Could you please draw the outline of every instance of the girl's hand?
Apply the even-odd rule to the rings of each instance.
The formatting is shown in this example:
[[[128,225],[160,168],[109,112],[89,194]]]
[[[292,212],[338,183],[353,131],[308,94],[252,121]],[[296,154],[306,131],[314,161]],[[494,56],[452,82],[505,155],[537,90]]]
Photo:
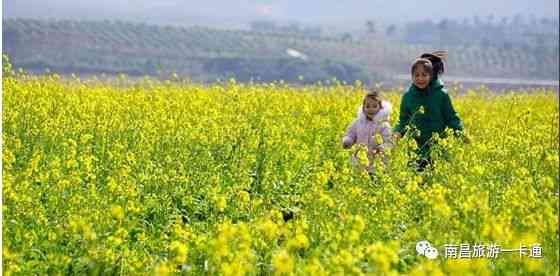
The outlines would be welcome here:
[[[372,149],[369,151],[372,156],[380,155],[384,154],[384,151],[382,147],[379,147]]]
[[[351,140],[344,139],[342,143],[343,150],[344,149],[349,149],[351,148],[353,144]]]

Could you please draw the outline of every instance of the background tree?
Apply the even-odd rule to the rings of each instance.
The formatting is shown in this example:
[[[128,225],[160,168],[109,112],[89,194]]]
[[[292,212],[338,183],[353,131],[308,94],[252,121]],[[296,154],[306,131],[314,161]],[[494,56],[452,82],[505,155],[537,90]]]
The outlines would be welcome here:
[[[386,29],[386,35],[389,36],[389,37],[394,35],[396,31],[397,28],[395,24],[390,24]]]
[[[365,26],[366,24],[366,29],[367,33],[371,35],[375,35],[376,33],[376,22],[373,20],[367,20]]]

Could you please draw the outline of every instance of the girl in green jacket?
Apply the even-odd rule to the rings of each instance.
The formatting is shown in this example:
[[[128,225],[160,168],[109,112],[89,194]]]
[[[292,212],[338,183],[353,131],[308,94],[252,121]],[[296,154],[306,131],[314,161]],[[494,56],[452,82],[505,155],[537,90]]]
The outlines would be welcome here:
[[[394,130],[396,140],[400,139],[410,129],[415,129],[418,131],[414,135],[418,148],[417,153],[420,158],[416,160],[417,170],[422,171],[428,166],[433,164],[430,153],[433,142],[432,135],[438,133],[440,137],[445,137],[445,129],[449,128],[461,132],[463,131],[463,122],[453,107],[451,100],[444,85],[438,78],[440,74],[444,72],[444,65],[443,61],[447,52],[440,51],[429,54],[424,54],[411,65],[412,83],[401,99],[399,121]]]

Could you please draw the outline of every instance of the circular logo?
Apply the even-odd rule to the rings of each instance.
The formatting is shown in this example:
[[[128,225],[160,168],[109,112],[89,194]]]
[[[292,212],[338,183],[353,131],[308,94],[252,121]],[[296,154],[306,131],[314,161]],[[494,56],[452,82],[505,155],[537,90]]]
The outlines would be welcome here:
[[[425,240],[417,242],[416,246],[416,250],[418,254],[418,255],[422,255],[427,257],[429,259],[433,259],[437,258],[438,254],[438,250],[435,248],[431,246],[430,242],[429,242]]]
[[[428,241],[424,240],[417,242],[416,246],[416,250],[419,256],[420,255],[424,255],[425,250],[430,247],[431,247],[431,245]]]
[[[438,254],[438,253],[437,249],[433,247],[430,247],[425,250],[424,255],[429,259],[433,259],[437,258]]]

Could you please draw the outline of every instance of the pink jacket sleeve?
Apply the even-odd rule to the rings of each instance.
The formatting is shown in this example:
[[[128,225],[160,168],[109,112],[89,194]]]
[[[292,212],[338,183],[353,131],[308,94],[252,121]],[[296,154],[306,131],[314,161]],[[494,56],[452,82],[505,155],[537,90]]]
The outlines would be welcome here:
[[[386,122],[382,122],[379,129],[380,129],[380,133],[383,139],[383,144],[380,146],[384,149],[391,149],[394,145],[392,139],[392,130],[390,125],[389,122],[385,121]]]
[[[342,146],[345,148],[349,148],[356,143],[357,136],[356,123],[355,121],[349,128],[347,131],[346,135],[343,137],[342,142]]]

